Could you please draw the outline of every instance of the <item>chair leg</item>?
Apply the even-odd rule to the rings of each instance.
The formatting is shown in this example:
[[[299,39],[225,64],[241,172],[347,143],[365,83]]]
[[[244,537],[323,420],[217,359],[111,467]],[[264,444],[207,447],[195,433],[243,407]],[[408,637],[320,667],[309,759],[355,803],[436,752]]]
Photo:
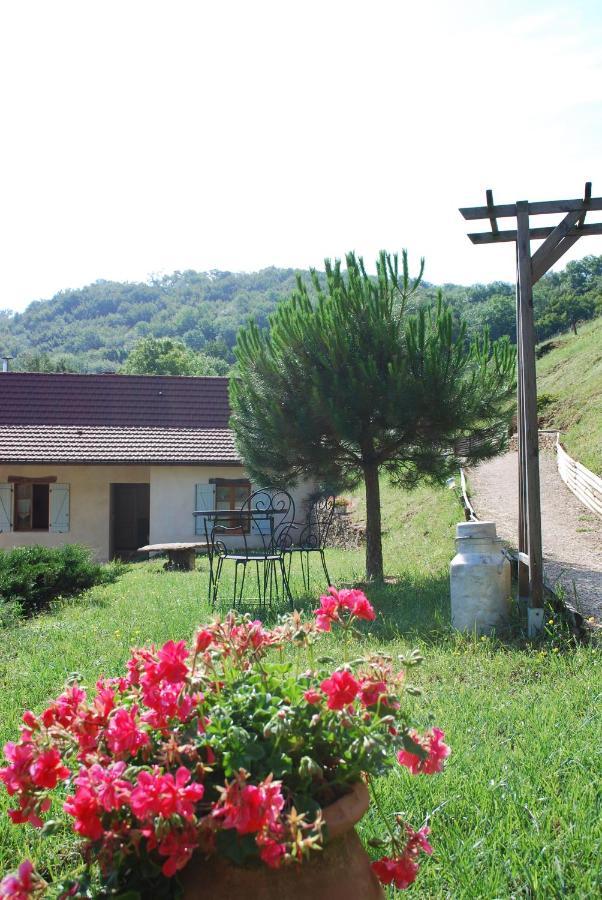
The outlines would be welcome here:
[[[288,578],[286,573],[283,559],[281,556],[280,561],[280,565],[282,577],[283,585],[283,596],[285,593],[291,608],[293,610],[293,600],[292,595],[290,589]]]
[[[208,551],[209,573],[208,598],[208,603],[213,604],[213,592],[214,582],[213,555]]]
[[[257,559],[256,563],[256,573],[258,593],[258,598],[260,606],[264,605],[265,594],[262,595],[261,583],[259,569],[259,562]]]
[[[243,569],[243,573],[241,583],[239,597],[239,603],[243,602],[242,601],[243,594],[246,574],[246,562],[242,562]]]
[[[269,607],[271,610],[273,597],[274,586],[276,590],[276,599],[278,599],[278,589],[277,580],[274,585],[274,580],[275,570],[274,565],[272,561],[267,561],[266,566],[269,572]]]
[[[220,557],[218,560],[217,567],[213,578],[212,591],[211,604],[213,609],[215,608],[217,601],[219,589],[219,584],[223,563],[223,559]]]
[[[330,586],[331,583],[326,563],[324,549],[321,547],[320,552],[322,564],[326,578],[327,586]]]
[[[235,561],[234,587],[233,592],[233,608],[236,609],[237,586],[238,580],[238,570],[239,562]]]

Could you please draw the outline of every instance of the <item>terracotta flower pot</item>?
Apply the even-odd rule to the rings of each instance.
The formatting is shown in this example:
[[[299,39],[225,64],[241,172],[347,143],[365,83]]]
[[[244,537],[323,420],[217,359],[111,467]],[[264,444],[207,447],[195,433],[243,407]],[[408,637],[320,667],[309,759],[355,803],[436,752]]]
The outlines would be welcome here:
[[[206,859],[195,857],[181,874],[180,880],[184,889],[184,900],[261,900],[358,900],[383,900],[384,894],[370,867],[370,861],[358,837],[354,827],[368,809],[370,801],[368,790],[364,782],[358,782],[349,793],[322,811],[329,831],[327,843],[322,851],[317,851],[300,865],[289,865],[273,871],[264,865],[237,867],[218,857]]]

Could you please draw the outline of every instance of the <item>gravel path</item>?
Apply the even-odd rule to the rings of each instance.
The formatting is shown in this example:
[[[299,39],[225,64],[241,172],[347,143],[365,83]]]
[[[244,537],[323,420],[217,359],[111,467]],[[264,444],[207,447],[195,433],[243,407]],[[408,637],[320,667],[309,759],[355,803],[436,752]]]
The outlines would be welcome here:
[[[602,620],[602,520],[582,505],[563,483],[557,471],[555,453],[543,450],[540,454],[540,470],[542,509],[542,531],[545,577],[550,586],[562,585],[569,600],[584,614]],[[518,456],[516,452],[508,452],[476,467],[467,472],[471,501],[480,519],[496,521],[498,534],[513,547],[517,547],[518,499]]]

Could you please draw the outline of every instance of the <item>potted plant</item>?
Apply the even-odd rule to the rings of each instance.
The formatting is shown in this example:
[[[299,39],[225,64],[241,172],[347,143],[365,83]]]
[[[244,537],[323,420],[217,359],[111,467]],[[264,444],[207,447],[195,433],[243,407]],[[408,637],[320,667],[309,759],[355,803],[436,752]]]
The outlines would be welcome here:
[[[408,696],[415,692],[386,655],[374,654],[333,667],[331,659],[317,656],[319,638],[334,628],[342,628],[345,657],[348,638],[361,620],[373,621],[376,613],[362,591],[329,589],[311,622],[294,613],[270,630],[257,621],[231,614],[199,629],[190,645],[183,641],[133,650],[125,676],[99,680],[93,693],[74,682],[39,715],[26,711],[19,741],[5,745],[6,764],[0,776],[13,800],[12,821],[52,830],[64,826],[47,818],[53,792],[64,791],[63,807],[72,828],[81,840],[82,868],[72,881],[47,889],[56,896],[184,897],[188,900],[278,897],[347,900],[383,897],[380,882],[406,888],[416,878],[419,854],[431,852],[425,827],[416,831],[400,820],[387,830],[381,859],[371,864],[353,828],[370,806],[369,781],[400,764],[415,774],[440,772],[449,753],[439,729],[420,735],[411,727]],[[42,897],[47,886],[28,861],[0,883],[0,898]],[[418,664],[422,658],[415,652],[402,661],[405,668]]]

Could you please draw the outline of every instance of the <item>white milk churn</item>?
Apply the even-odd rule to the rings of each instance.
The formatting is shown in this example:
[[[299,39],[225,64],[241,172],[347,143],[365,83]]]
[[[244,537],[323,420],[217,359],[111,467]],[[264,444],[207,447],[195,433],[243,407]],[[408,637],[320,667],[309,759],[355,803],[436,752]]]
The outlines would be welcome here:
[[[456,526],[456,545],[457,553],[450,565],[451,607],[452,627],[464,631],[475,631],[479,634],[488,634],[506,623],[510,617],[511,573],[510,561],[502,552],[502,542],[497,536],[495,522],[462,522]]]

